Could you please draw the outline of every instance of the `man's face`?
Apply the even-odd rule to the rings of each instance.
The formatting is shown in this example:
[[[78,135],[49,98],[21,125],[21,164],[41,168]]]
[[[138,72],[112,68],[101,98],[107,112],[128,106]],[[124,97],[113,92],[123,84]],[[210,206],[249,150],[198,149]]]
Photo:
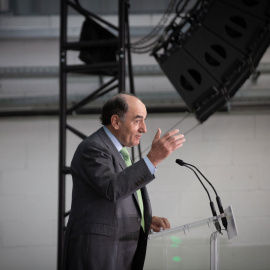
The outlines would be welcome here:
[[[138,99],[134,97],[132,97],[128,96],[126,100],[127,100],[129,107],[129,108],[125,116],[125,122],[119,121],[119,127],[117,131],[117,137],[123,146],[126,146],[131,147],[139,144],[142,134],[147,132],[145,121],[147,113],[145,105]]]

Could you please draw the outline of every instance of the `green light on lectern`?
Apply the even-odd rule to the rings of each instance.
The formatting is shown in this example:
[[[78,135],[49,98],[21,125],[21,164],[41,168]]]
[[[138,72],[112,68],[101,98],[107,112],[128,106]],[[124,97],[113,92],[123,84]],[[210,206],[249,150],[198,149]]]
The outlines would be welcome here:
[[[173,261],[176,262],[180,262],[181,261],[181,257],[177,256],[175,256],[174,258],[173,256]]]
[[[171,247],[178,247],[179,244],[181,244],[181,239],[179,237],[175,236],[171,236],[171,240],[172,242]]]

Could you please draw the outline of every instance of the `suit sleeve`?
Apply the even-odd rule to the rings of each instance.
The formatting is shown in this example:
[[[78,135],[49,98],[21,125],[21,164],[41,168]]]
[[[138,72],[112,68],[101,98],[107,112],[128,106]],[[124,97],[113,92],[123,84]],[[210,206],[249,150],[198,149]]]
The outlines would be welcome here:
[[[74,158],[71,165],[72,173],[75,179],[78,177],[85,181],[87,185],[93,189],[101,196],[113,202],[126,197],[132,194],[137,190],[143,187],[154,179],[154,175],[151,174],[144,160],[142,159],[126,169],[124,164],[121,168],[121,161],[123,163],[120,153],[113,154],[108,148],[101,144],[91,142],[91,145],[89,142],[84,145],[80,145],[81,149],[77,150]]]

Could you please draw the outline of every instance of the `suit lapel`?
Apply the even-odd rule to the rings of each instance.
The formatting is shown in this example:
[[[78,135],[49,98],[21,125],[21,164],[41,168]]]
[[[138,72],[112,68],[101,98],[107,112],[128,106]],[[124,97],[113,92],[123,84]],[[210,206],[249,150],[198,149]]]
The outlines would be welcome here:
[[[97,131],[99,135],[103,141],[104,143],[109,149],[113,155],[116,159],[118,163],[122,169],[123,171],[126,167],[126,166],[125,162],[115,146],[102,127]]]

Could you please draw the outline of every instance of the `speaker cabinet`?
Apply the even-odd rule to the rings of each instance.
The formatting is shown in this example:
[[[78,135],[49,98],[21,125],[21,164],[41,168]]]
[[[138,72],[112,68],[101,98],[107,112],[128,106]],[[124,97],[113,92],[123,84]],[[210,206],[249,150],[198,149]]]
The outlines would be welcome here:
[[[152,53],[162,69],[191,111],[195,113],[198,120],[202,122],[219,109],[234,96],[241,86],[255,69],[270,43],[269,0],[237,0],[231,1],[221,0],[211,1],[203,1],[194,9],[183,18],[179,23],[173,22],[167,27],[165,37],[153,51]]]

